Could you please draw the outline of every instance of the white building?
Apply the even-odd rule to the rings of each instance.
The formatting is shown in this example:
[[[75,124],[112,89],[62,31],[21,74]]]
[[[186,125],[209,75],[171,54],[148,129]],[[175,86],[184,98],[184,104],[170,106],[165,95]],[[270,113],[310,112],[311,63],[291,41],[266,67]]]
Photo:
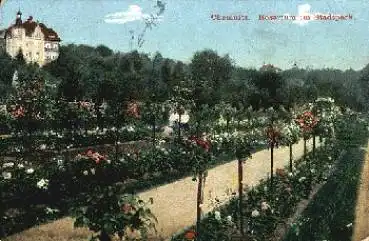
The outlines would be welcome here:
[[[52,29],[45,26],[45,24],[33,21],[33,17],[31,15],[24,23],[22,20],[22,14],[19,10],[16,17],[15,23],[6,29],[0,30],[0,48],[4,48],[11,57],[15,57],[19,52],[21,50],[26,61],[28,62],[36,62],[41,66],[57,59],[59,55],[59,44],[61,40],[56,32]]]

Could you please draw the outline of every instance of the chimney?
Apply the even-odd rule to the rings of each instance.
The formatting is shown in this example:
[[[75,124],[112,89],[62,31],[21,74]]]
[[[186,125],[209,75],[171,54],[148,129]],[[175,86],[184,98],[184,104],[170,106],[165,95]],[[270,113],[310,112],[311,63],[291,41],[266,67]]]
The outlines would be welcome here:
[[[33,21],[33,17],[31,16],[29,16],[27,20],[27,21],[32,22]]]

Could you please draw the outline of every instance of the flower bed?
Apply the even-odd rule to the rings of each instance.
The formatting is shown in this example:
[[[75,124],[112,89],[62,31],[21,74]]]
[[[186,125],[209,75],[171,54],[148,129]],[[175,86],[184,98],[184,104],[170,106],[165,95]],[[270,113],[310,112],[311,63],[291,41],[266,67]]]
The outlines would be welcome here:
[[[290,216],[299,201],[306,198],[311,190],[307,178],[308,167],[303,159],[295,162],[295,171],[292,173],[288,173],[287,169],[278,169],[274,182],[274,194],[269,191],[269,180],[262,180],[258,186],[252,189],[247,192],[247,198],[244,202],[243,208],[246,219],[244,223],[248,223],[248,230],[247,235],[254,240],[267,240],[280,222],[283,222],[286,218]],[[221,241],[232,240],[238,236],[237,226],[239,221],[238,204],[238,198],[232,198],[230,202],[226,205],[221,207],[210,213],[203,219],[201,228],[202,232],[199,240],[223,240]],[[326,179],[326,175],[335,157],[328,154],[326,150],[318,150],[315,159],[310,155],[308,156],[312,174],[312,184],[320,183]],[[174,241],[184,240],[185,233],[181,234],[171,239]]]
[[[274,232],[279,223],[283,222],[293,213],[295,208],[299,201],[308,197],[312,186],[327,180],[328,171],[332,168],[333,161],[339,157],[342,150],[351,144],[347,140],[354,144],[359,140],[353,135],[347,136],[347,132],[354,128],[356,134],[360,133],[368,133],[358,125],[348,125],[354,119],[343,119],[337,123],[337,141],[327,141],[327,145],[323,148],[318,149],[315,154],[311,153],[304,159],[295,162],[295,168],[293,172],[289,173],[285,170],[277,170],[277,174],[274,183],[273,193],[270,191],[268,180],[261,181],[257,187],[248,191],[247,200],[243,203],[244,217],[248,227],[246,231],[247,236],[252,240],[269,240]],[[238,198],[233,198],[230,203],[208,214],[201,223],[201,231],[197,240],[220,240],[224,241],[229,240],[234,240],[239,234],[239,227]],[[173,241],[186,240],[186,231],[172,238]],[[323,202],[323,207],[327,207],[327,214],[323,217],[329,217],[328,213],[329,207]],[[325,191],[326,198],[331,198],[327,193]],[[317,215],[321,216],[321,212],[316,212]],[[193,226],[188,232],[193,232]],[[315,238],[306,240],[320,240]],[[305,232],[309,232],[308,226]],[[342,183],[346,179],[341,179]],[[322,205],[320,201],[317,205]],[[351,185],[351,189],[355,190]]]
[[[55,158],[42,162],[38,161],[30,162],[19,160],[5,163],[2,169],[3,173],[1,185],[2,195],[1,204],[5,219],[3,224],[7,234],[16,232],[40,222],[67,215],[70,207],[83,204],[86,195],[91,195],[97,187],[105,187],[124,180],[125,193],[131,193],[178,179],[192,174],[192,169],[188,162],[185,150],[174,145],[168,145],[168,148],[160,147],[143,151],[136,148],[133,152],[120,155],[117,162],[113,161],[113,156],[105,157],[97,162],[78,158],[74,160],[67,161],[61,158]],[[218,143],[217,159],[208,165],[211,167],[235,159],[223,143]],[[42,189],[36,184],[42,180]],[[258,144],[257,149],[262,149],[264,146]],[[92,150],[81,154],[89,155]]]
[[[338,164],[336,173],[318,193],[316,197],[309,205],[302,215],[292,226],[285,238],[286,241],[301,240],[350,240],[352,235],[357,191],[356,189],[360,178],[360,173],[364,155],[364,151],[360,147],[367,144],[367,131],[364,125],[358,123],[357,118],[353,118],[346,122],[348,131],[343,134],[340,147],[347,152]],[[361,125],[363,128],[356,127]]]

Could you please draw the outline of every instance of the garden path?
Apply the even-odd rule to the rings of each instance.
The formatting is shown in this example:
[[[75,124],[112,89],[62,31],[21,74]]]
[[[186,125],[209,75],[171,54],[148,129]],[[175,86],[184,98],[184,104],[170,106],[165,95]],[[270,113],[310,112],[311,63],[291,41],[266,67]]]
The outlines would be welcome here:
[[[360,184],[358,188],[358,195],[356,205],[354,232],[353,237],[353,241],[369,240],[369,142],[368,144],[367,151],[366,155],[365,162],[362,169]]]
[[[196,209],[197,183],[192,181],[192,177],[187,177],[165,185],[140,193],[139,196],[144,200],[148,200],[152,197],[155,201],[150,208],[158,220],[157,228],[158,233],[161,237],[168,238],[175,233],[180,231],[189,226],[193,225],[196,219]],[[213,209],[212,201],[216,196],[223,203],[229,200],[232,192],[237,190],[237,161],[233,161],[210,169],[207,176],[204,191],[203,213],[207,213]],[[73,228],[73,220],[70,218],[65,218],[60,220],[39,226],[7,238],[5,241],[27,241],[31,240],[50,241],[84,241],[89,234],[88,230]],[[270,169],[270,150],[263,150],[253,154],[252,159],[247,160],[244,166],[244,184],[250,186],[257,185],[261,179],[265,178],[269,175]],[[282,147],[275,150],[274,155],[274,171],[278,168],[282,168],[289,163],[289,151],[288,147]],[[303,141],[301,141],[293,146],[293,152],[294,159],[300,158],[303,154]],[[308,141],[308,151],[311,150],[312,142]]]

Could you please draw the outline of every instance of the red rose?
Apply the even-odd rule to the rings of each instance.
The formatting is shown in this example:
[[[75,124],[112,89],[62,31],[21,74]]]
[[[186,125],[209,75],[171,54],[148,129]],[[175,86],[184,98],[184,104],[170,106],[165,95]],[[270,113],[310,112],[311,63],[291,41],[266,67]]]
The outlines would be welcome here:
[[[135,210],[135,209],[131,204],[125,203],[127,204],[123,204],[122,208],[121,206],[121,210],[122,210],[124,214],[128,214],[129,213],[133,210]]]
[[[189,232],[188,230],[185,234],[185,238],[188,240],[194,240],[196,236],[196,232],[191,230]]]

